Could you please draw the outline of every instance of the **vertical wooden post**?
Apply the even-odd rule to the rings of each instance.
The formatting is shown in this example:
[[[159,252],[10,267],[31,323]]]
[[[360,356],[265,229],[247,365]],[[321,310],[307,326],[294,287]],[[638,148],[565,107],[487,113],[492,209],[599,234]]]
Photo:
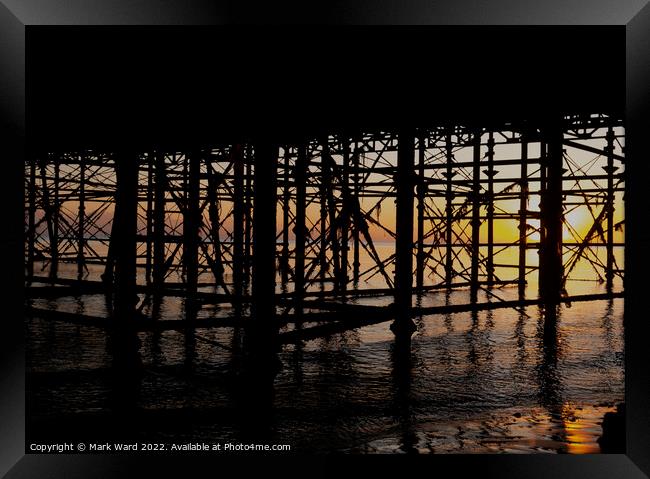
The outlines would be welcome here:
[[[355,286],[358,284],[360,273],[360,247],[359,226],[355,220],[353,235],[353,279]],[[353,189],[355,198],[359,198],[360,192],[359,176],[360,160],[360,151],[358,146],[358,142],[355,142],[355,147],[353,155],[353,165],[354,169],[353,182]]]
[[[146,164],[147,170],[147,187],[146,198],[147,202],[146,211],[146,253],[145,276],[145,281],[148,287],[152,282],[152,266],[153,244],[153,232],[154,214],[153,210],[154,198],[154,155],[152,151],[147,154],[147,160]]]
[[[136,288],[137,212],[138,160],[135,154],[125,151],[120,151],[116,156],[117,189],[116,198],[118,216],[115,220],[118,227],[113,229],[113,237],[115,248],[115,295],[114,312],[121,323],[133,321],[135,310],[135,305],[137,301]]]
[[[54,198],[52,216],[53,227],[52,228],[53,232],[52,261],[52,268],[49,275],[53,278],[57,278],[58,274],[59,250],[58,252],[59,240],[59,234],[60,202],[60,165],[58,159],[54,165],[54,182],[53,186]]]
[[[118,216],[115,220],[112,237],[114,247],[115,267],[115,283],[113,313],[113,324],[114,334],[113,341],[114,361],[119,364],[130,364],[137,353],[137,337],[133,328],[137,301],[136,284],[138,176],[138,156],[130,151],[118,151],[115,159],[117,188],[116,195],[117,212]]]
[[[283,223],[282,234],[281,268],[281,280],[283,284],[287,284],[289,277],[289,232],[290,210],[289,206],[290,198],[290,187],[289,183],[290,159],[289,149],[286,145],[284,148],[283,169],[283,181],[282,212]]]
[[[346,205],[344,205],[341,214],[341,254],[339,288],[342,292],[347,290],[348,274],[350,223],[350,212]],[[349,190],[350,148],[349,139],[347,135],[342,135],[343,151],[343,161],[341,177],[342,181],[341,190],[345,196]]]
[[[223,274],[224,272],[221,242],[219,234],[220,230],[219,200],[218,196],[219,184],[218,174],[213,169],[210,156],[206,154],[205,164],[208,183],[207,190],[208,211],[210,226],[210,235],[212,246],[211,270],[216,284],[225,287]],[[234,196],[234,201],[237,201],[237,194],[235,191]],[[236,166],[234,175],[239,175]]]
[[[258,428],[260,423],[260,413],[266,412],[266,408],[272,402],[273,378],[282,365],[276,354],[279,348],[275,298],[276,280],[276,221],[278,193],[277,173],[279,148],[268,136],[258,136],[254,141],[253,225],[252,234],[253,251],[252,272],[251,316],[247,323],[245,333],[245,351],[241,384],[241,401],[250,421]]]
[[[42,198],[44,212],[49,241],[51,268],[56,262],[56,257],[58,253],[58,248],[56,244],[56,236],[53,218],[53,207],[50,198],[50,185],[48,184],[47,173],[47,157],[43,157],[40,162],[40,170]],[[52,271],[50,268],[50,276],[52,276]]]
[[[166,197],[165,199],[166,184],[165,155],[161,152],[155,152],[155,182],[154,186],[155,190],[154,200],[153,225],[154,242],[153,247],[153,277],[154,291],[158,290],[163,287],[165,275],[165,221]]]
[[[210,155],[206,155],[205,160],[205,169],[208,180],[208,188],[205,196],[208,201],[208,215],[210,222],[210,238],[212,242],[212,258],[208,259],[214,280],[217,285],[224,286],[223,273],[223,261],[221,249],[221,239],[219,236],[219,199],[218,195],[219,189],[219,177],[212,167]],[[236,167],[235,169],[235,175],[237,175]],[[235,192],[235,202],[237,194]]]
[[[253,242],[252,315],[252,323],[249,331],[253,346],[258,352],[274,347],[275,336],[277,335],[277,326],[275,322],[275,300],[276,270],[275,266],[276,246],[277,173],[278,147],[265,137],[255,141],[254,168]]]
[[[538,252],[540,267],[543,260],[543,246],[545,239],[545,230],[542,226],[541,218],[542,210],[542,205],[546,190],[547,168],[547,146],[546,141],[542,139],[540,142],[540,207],[539,247]],[[540,274],[538,282],[538,286],[541,295],[541,284],[542,280]],[[539,274],[539,268],[538,270],[538,276]]]
[[[424,268],[425,264],[424,241],[424,225],[425,203],[427,187],[425,176],[425,168],[426,136],[425,130],[422,130],[419,138],[418,161],[417,196],[417,244],[416,267],[416,287],[420,290],[424,287]]]
[[[327,215],[328,211],[327,206],[327,189],[329,185],[329,165],[325,155],[328,148],[326,138],[322,143],[321,165],[320,192],[320,248],[319,252],[320,268],[320,274],[321,286],[323,285],[326,277],[326,273],[328,269],[327,258],[327,236],[326,232],[327,224]]]
[[[329,242],[331,250],[333,270],[334,288],[335,291],[340,291],[339,287],[341,274],[340,263],[340,247],[338,235],[338,224],[336,216],[336,206],[334,194],[333,169],[332,165],[334,162],[329,149],[328,138],[326,137],[324,142],[323,153],[324,170],[323,170],[326,195],[327,199],[327,212],[329,220]]]
[[[299,313],[302,307],[302,302],[305,290],[305,243],[307,230],[306,223],[306,188],[308,159],[307,156],[307,147],[306,143],[301,143],[298,148],[298,155],[294,172],[294,179],[296,186],[296,217],[294,229],[295,239],[295,251],[294,280],[296,307],[296,312]]]
[[[187,199],[183,216],[184,220],[183,229],[183,257],[186,274],[186,285],[188,298],[193,299],[197,293],[198,275],[198,258],[200,218],[199,206],[200,188],[200,153],[197,151],[191,151],[188,156],[189,168],[187,186]]]
[[[521,138],[521,154],[520,193],[519,216],[519,247],[518,270],[518,291],[520,299],[524,299],[525,294],[526,276],[526,262],[527,240],[527,215],[528,193],[528,173],[527,169],[528,163],[528,144],[525,132]]]
[[[488,140],[487,163],[487,172],[486,170],[488,184],[487,193],[487,274],[487,283],[489,287],[494,284],[494,260],[493,256],[494,250],[494,184],[493,180],[496,173],[494,169],[494,148],[495,142],[493,132],[490,130]]]
[[[415,160],[415,137],[413,131],[409,129],[400,131],[397,158],[397,171],[395,180],[396,192],[396,240],[395,263],[395,308],[396,318],[390,327],[399,342],[408,343],[412,334],[416,328],[411,318],[413,273],[412,269],[413,257],[412,251],[413,243],[414,172]]]
[[[112,307],[112,300],[111,296],[114,285],[114,276],[116,252],[116,246],[120,217],[120,211],[121,204],[118,200],[119,192],[118,194],[119,185],[116,184],[116,189],[114,194],[113,211],[113,217],[111,225],[111,230],[105,264],[104,271],[101,275],[101,279],[104,284],[108,302],[110,307]],[[116,178],[116,182],[119,177],[118,169],[119,153],[112,156],[112,162]]]
[[[617,169],[614,165],[614,152],[615,134],[613,128],[610,126],[607,133],[607,144],[605,148],[607,155],[607,164],[604,168],[607,174],[607,193],[606,206],[607,210],[606,217],[607,222],[606,269],[606,289],[611,292],[613,286],[614,270],[614,208],[615,199],[614,188],[614,174]]]
[[[50,268],[49,275],[50,279],[56,279],[58,274],[58,228],[59,190],[58,192],[59,166],[58,159],[55,159],[54,166],[54,179],[53,184],[54,200],[50,202],[50,194],[49,196],[50,187],[47,182],[47,174],[46,172],[47,164],[45,159],[41,165],[41,176],[43,192],[43,200],[46,218],[50,249]]]
[[[545,128],[545,134],[547,142],[547,171],[546,185],[541,204],[541,220],[544,233],[544,240],[541,246],[542,257],[540,264],[540,287],[542,299],[549,305],[555,305],[559,302],[562,286],[563,269],[562,250],[563,213],[562,187],[563,165],[563,132],[559,123],[552,123]]]
[[[36,200],[36,159],[32,159],[30,163],[28,201],[29,201],[28,218],[27,247],[27,281],[30,285],[34,275],[35,243],[35,237],[36,239],[35,228]]]
[[[445,194],[446,206],[445,210],[446,214],[446,226],[445,230],[446,234],[445,240],[446,252],[446,257],[445,270],[447,287],[450,288],[453,280],[453,198],[454,198],[452,186],[453,177],[457,174],[453,170],[453,156],[452,129],[449,127],[446,137],[446,170],[445,174],[446,180],[446,190]]]
[[[245,208],[244,216],[245,222],[244,236],[243,267],[244,265],[243,281],[245,285],[249,284],[251,276],[251,253],[252,231],[252,218],[251,214],[252,208],[252,190],[253,170],[252,145],[248,144],[246,148],[246,157],[244,161],[246,169],[244,191],[243,195]]]
[[[481,130],[477,129],[474,134],[473,157],[472,190],[472,217],[471,221],[472,235],[471,262],[471,283],[470,290],[472,302],[476,302],[477,298],[479,278],[480,248],[481,204],[481,173],[480,169],[481,155]]]
[[[84,252],[85,213],[85,166],[84,155],[79,155],[79,202],[78,209],[77,232],[77,278],[80,282],[83,276],[83,271],[85,263]]]
[[[244,273],[244,229],[245,217],[244,164],[243,149],[241,145],[233,145],[232,158],[234,168],[233,195],[233,224],[232,267],[233,287],[236,307],[239,307],[243,293]]]
[[[150,151],[147,155],[147,190],[146,225],[146,229],[147,229],[145,241],[146,246],[145,259],[145,272],[144,277],[147,287],[151,285],[153,270],[153,215],[153,193],[154,185],[153,181],[154,161],[154,154]]]

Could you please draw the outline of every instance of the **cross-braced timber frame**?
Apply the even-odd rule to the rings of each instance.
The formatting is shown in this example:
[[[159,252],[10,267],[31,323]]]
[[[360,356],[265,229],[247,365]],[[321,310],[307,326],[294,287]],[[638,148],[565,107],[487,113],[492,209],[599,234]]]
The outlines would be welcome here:
[[[394,296],[398,309],[411,309],[410,295],[434,289],[471,288],[474,303],[479,290],[499,299],[496,289],[511,285],[519,287],[520,304],[536,300],[553,304],[568,298],[569,281],[596,281],[605,283],[609,294],[622,285],[624,134],[622,119],[603,114],[566,116],[559,121],[472,125],[449,124],[390,131],[346,131],[265,146],[264,157],[272,158],[273,184],[268,199],[276,213],[275,244],[275,297],[299,313],[309,298],[339,300],[372,295]],[[191,296],[203,301],[248,305],[254,297],[255,252],[256,200],[261,204],[266,178],[255,173],[261,154],[260,142],[251,141],[178,151],[156,150],[131,152],[130,161],[137,163],[136,289],[149,295]],[[115,286],[120,210],[117,168],[119,155],[115,152],[85,150],[73,152],[50,152],[31,159],[26,165],[26,283],[61,285],[61,295],[75,287],[93,291],[109,291]],[[540,286],[533,299],[525,287],[533,277]]]

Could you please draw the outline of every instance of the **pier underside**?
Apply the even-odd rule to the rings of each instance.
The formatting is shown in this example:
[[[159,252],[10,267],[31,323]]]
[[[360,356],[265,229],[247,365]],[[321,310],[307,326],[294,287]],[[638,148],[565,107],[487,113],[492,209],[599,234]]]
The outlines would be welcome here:
[[[107,295],[105,317],[48,311],[46,317],[83,324],[121,325],[127,330],[247,326],[257,345],[300,341],[389,320],[397,338],[408,338],[415,332],[414,317],[441,312],[523,307],[535,303],[553,309],[558,303],[622,295],[624,130],[620,117],[596,113],[558,117],[553,120],[512,122],[485,126],[446,124],[389,131],[337,131],[288,143],[260,135],[243,142],[179,151],[72,151],[43,153],[26,164],[26,281],[31,299],[95,294]],[[434,290],[470,289],[468,304],[423,307],[421,298]],[[184,298],[184,312],[172,321],[157,321],[151,306],[165,296]],[[602,294],[576,294],[572,285],[587,281],[605,285]],[[218,318],[202,319],[201,310],[218,306],[223,313]],[[517,300],[503,298],[503,288],[517,288]],[[365,302],[366,298],[387,297],[380,305]],[[30,313],[46,314],[34,305]]]

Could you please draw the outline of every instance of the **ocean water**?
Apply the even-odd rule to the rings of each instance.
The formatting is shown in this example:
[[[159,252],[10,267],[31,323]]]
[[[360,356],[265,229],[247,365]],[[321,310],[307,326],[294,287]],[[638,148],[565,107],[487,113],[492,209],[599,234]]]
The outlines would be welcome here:
[[[240,365],[241,331],[224,328],[139,333],[143,373],[126,387],[111,374],[110,341],[101,329],[33,317],[27,319],[28,411],[32,438],[52,437],[53,431],[100,435],[115,407],[115,390],[125,387],[130,410],[129,435],[148,441],[194,441],[217,442],[254,440],[291,445],[294,452],[398,453],[402,452],[441,453],[546,452],[597,453],[603,415],[624,399],[623,298],[574,303],[559,309],[556,332],[551,338],[544,334],[544,313],[539,307],[431,315],[415,318],[418,329],[413,337],[411,357],[406,361],[393,351],[393,335],[386,322],[294,345],[285,345],[279,355],[282,367],[268,387],[269,394],[260,398],[262,406],[248,412],[240,406],[235,384]],[[107,313],[103,295],[84,295],[77,297],[28,300],[34,307],[97,315]],[[581,262],[567,285],[568,294],[605,293],[589,262]],[[469,303],[468,289],[432,291],[413,299],[421,306]],[[143,307],[144,314],[155,314],[162,321],[181,320],[185,313],[182,299],[167,297],[159,305]],[[516,285],[479,292],[479,302],[518,298]],[[229,305],[204,305],[198,317],[219,317],[233,314]],[[391,297],[369,297],[350,301],[362,304],[385,305]],[[535,271],[531,272],[526,297],[536,297]],[[380,277],[358,287],[385,287]],[[505,268],[496,272],[505,280],[517,274]],[[61,267],[61,275],[75,276],[74,268]],[[385,258],[391,253],[389,245],[379,245]],[[529,250],[531,265],[537,253]],[[618,279],[614,290],[622,288]]]

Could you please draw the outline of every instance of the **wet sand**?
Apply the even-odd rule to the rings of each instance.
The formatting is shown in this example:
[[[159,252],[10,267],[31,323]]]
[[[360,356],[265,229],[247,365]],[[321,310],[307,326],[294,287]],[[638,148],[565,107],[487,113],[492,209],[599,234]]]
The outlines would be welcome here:
[[[369,454],[402,453],[430,454],[439,453],[483,454],[488,453],[547,453],[598,454],[602,452],[597,441],[602,434],[602,423],[605,413],[616,410],[615,404],[599,404],[597,405],[566,405],[551,414],[547,410],[537,407],[528,409],[520,408],[507,409],[483,418],[473,417],[442,422],[418,423],[416,432],[394,430],[382,437],[356,447],[346,449],[340,452]]]

